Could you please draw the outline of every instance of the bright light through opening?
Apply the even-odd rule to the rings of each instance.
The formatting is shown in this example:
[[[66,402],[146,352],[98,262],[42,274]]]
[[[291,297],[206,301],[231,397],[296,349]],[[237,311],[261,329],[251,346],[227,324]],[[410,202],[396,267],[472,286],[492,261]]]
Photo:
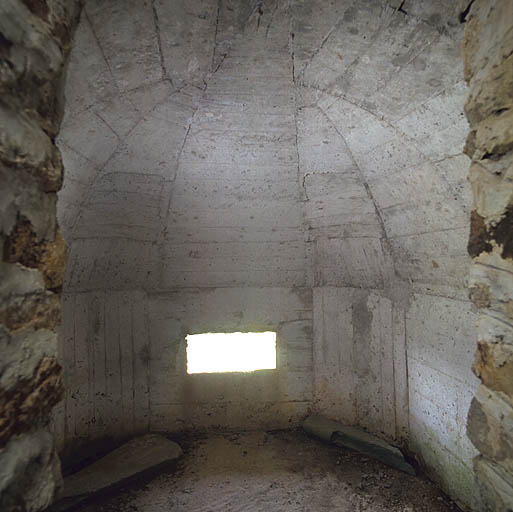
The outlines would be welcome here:
[[[248,372],[263,369],[276,369],[276,332],[248,333],[236,332],[234,333],[210,333],[191,335],[186,335],[187,345],[187,374],[231,372]]]

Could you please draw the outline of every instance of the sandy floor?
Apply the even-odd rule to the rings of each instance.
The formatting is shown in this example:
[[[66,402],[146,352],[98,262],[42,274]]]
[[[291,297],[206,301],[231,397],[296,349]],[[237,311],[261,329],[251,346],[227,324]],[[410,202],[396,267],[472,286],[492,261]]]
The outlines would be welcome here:
[[[81,512],[149,512],[178,511],[183,512],[248,511],[321,512],[325,511],[348,512],[443,512],[458,509],[434,486],[422,477],[411,477],[358,454],[342,450],[309,438],[299,431],[226,434],[181,441],[186,453],[177,471],[162,474],[149,482],[134,484],[79,508]]]

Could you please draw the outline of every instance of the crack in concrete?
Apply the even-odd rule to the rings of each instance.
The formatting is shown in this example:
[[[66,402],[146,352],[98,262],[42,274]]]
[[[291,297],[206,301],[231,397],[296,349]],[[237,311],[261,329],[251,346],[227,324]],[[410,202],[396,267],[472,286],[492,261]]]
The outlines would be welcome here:
[[[258,13],[257,21],[257,25],[256,30],[258,31],[260,24],[261,19],[264,13],[263,8],[263,1],[260,1],[257,7],[257,15]]]
[[[102,46],[97,35],[93,25],[87,11],[84,7],[85,20],[86,19],[89,25],[94,39],[97,44],[103,59],[108,69],[116,88],[119,90],[116,83],[110,64],[107,59]]]
[[[330,96],[346,102],[362,110],[376,118],[380,122],[384,124],[388,128],[392,130],[397,134],[398,138],[408,141],[411,146],[416,149],[423,158],[419,163],[414,166],[415,167],[429,163],[437,164],[429,159],[418,145],[418,142],[393,124],[399,121],[394,121],[392,122],[387,120],[384,115],[379,115],[374,112],[355,102],[350,100],[343,95],[338,95],[332,92],[327,91],[319,87],[307,85],[302,82],[301,86],[315,90],[316,90]],[[441,161],[456,155],[450,155],[447,157],[439,161]],[[448,188],[454,188],[448,184]],[[315,107],[320,108],[316,103]],[[443,93],[439,93],[435,96],[437,96]],[[400,173],[400,170],[395,171]],[[325,115],[328,114],[324,111]]]
[[[91,108],[92,113],[104,124],[108,127],[113,134],[117,137],[120,142],[122,138],[121,137],[114,129],[99,113],[95,111]]]
[[[240,34],[243,34],[248,26],[249,23],[252,18],[257,11],[258,7],[262,4],[262,0],[258,1],[257,1],[253,8],[252,8],[250,13],[247,16],[243,23],[242,22],[241,30]]]
[[[404,15],[408,15],[407,11],[405,11],[404,6],[406,2],[406,0],[402,0],[401,4],[399,6],[396,10],[398,12],[400,12],[404,14]]]
[[[326,119],[340,137],[345,146],[346,150],[359,174],[362,183],[369,199],[373,204],[378,222],[382,232],[382,242],[387,247],[383,247],[383,254],[389,253],[392,259],[395,275],[398,276],[398,274],[395,265],[395,260],[393,256],[382,213],[372,193],[372,191],[366,180],[364,175],[353,154],[345,138],[338,128],[324,110],[317,106],[317,108]]]
[[[464,23],[467,21],[467,17],[475,0],[470,0],[469,4],[467,6],[459,15],[459,19],[460,23]]]
[[[375,90],[373,94],[376,94],[382,91],[391,83],[394,78],[400,74],[402,70],[412,63],[417,57],[426,51],[429,47],[433,45],[435,41],[439,38],[441,34],[437,30],[437,37],[435,37],[419,49],[419,51],[413,55],[405,64],[401,65],[398,69],[391,72],[389,78],[381,85]],[[423,21],[419,21],[419,23],[424,23],[428,26],[431,26]]]
[[[423,105],[425,105],[434,99],[440,96],[447,94],[447,91],[456,86],[463,81],[462,77],[458,77],[456,81],[450,84],[442,90],[437,91],[432,95],[426,98],[422,103],[418,104],[399,118],[394,120],[396,123],[407,117],[416,109]]]
[[[374,117],[380,121],[385,122],[385,117],[379,115],[360,104],[356,103],[356,102],[349,99],[344,95],[335,93],[318,86],[308,84],[304,82],[300,82],[300,86],[305,88],[314,90],[322,93],[338,100],[342,100],[366,112]]]
[[[301,171],[299,147],[298,114],[298,95],[299,91],[295,76],[295,55],[293,42],[294,38],[294,33],[292,29],[292,20],[290,0],[287,1],[287,13],[289,17],[289,28],[288,49],[291,62],[291,79],[294,92],[294,117],[295,139],[294,144],[296,152],[297,166],[297,183],[301,214],[301,231],[303,235],[304,247],[304,255],[305,261],[311,260],[311,252],[309,246],[312,241],[307,233],[308,231],[305,207],[305,200],[303,200],[303,196],[308,200],[305,187],[305,177],[301,178]],[[311,283],[312,287],[314,285],[315,275],[312,273],[313,265],[307,264],[305,274],[305,283]]]
[[[304,174],[302,180],[302,187],[304,196],[306,201],[307,201],[311,200],[309,199],[306,187],[306,181],[307,177],[313,174],[315,174],[311,172],[308,172]]]
[[[265,33],[265,37],[266,39],[268,38],[270,29],[272,24],[274,20],[275,13],[276,13],[278,9],[278,5],[277,3],[274,9],[271,14],[271,18],[267,26]]]
[[[385,13],[385,16],[381,16],[384,20],[384,22],[380,24],[378,28],[370,37],[368,43],[359,53],[367,52],[373,47],[382,31],[387,27],[391,20],[395,10],[385,5],[382,8],[382,14]],[[319,47],[309,59],[301,71],[300,76],[302,81],[308,68],[313,62],[313,61],[318,54],[324,47],[330,38],[334,31],[338,29],[343,20],[346,13],[356,2],[344,12],[323,38]],[[360,56],[357,56],[347,67],[338,79],[343,81],[350,71],[355,68],[359,61]]]
[[[212,54],[211,64],[210,68],[213,73],[215,73],[219,68],[220,64],[217,66],[215,70],[214,69],[217,45],[217,38],[219,25],[220,9],[221,0],[218,0],[217,4],[216,17],[214,36],[214,42]]]
[[[220,60],[218,64],[212,72],[212,76],[217,73],[221,66],[224,62],[228,54],[227,53],[223,53]]]
[[[158,12],[156,6],[156,0],[152,0],[151,4],[153,16],[155,33],[156,33],[160,62],[162,77],[162,81],[168,81],[174,89],[173,82],[171,78],[168,74],[165,63],[162,47],[162,41],[161,37],[159,19]]]
[[[329,30],[321,40],[319,45],[313,52],[307,63],[303,67],[299,73],[298,77],[300,80],[304,80],[304,76],[308,67],[312,63],[314,59],[320,52],[324,47],[327,42],[333,33],[338,27],[344,18],[344,14],[337,19],[335,23]]]
[[[163,241],[165,240],[168,221],[169,219],[175,184],[178,177],[185,146],[191,134],[192,127],[198,112],[199,113],[201,101],[208,87],[208,83],[220,68],[225,59],[227,54],[224,54],[222,59],[215,69],[203,81],[203,88],[197,87],[201,92],[201,96],[195,106],[192,114],[183,140],[177,156],[176,171],[174,177],[169,183],[170,189],[167,205],[163,217],[163,224],[160,230],[160,234],[157,238],[157,244],[159,252],[163,247]],[[185,85],[175,92],[181,91],[187,85]],[[219,20],[219,9],[216,23],[217,24]],[[214,39],[214,49],[216,45],[216,41]],[[216,35],[217,33],[217,26],[216,28]]]

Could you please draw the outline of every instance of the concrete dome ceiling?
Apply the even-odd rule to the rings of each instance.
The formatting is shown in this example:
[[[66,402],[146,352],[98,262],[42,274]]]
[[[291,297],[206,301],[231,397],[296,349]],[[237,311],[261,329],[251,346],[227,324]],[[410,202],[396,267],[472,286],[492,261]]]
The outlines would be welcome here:
[[[461,14],[467,2],[331,1],[325,0],[259,1],[87,1],[68,69],[66,110],[59,141],[67,172],[59,199],[59,221],[70,249],[64,304],[63,360],[67,369],[67,397],[55,418],[62,447],[106,435],[126,436],[139,431],[211,427],[294,426],[309,408],[409,445],[451,493],[465,503],[473,495],[471,459],[475,452],[465,434],[466,413],[478,382],[470,370],[475,343],[474,316],[467,295],[468,257],[466,247],[471,199],[466,177],[469,160],[462,153],[468,126],[462,107],[466,93],[460,56]],[[278,333],[279,369],[273,381],[223,382],[193,385],[184,381],[184,335],[194,332],[244,330],[274,328]]]

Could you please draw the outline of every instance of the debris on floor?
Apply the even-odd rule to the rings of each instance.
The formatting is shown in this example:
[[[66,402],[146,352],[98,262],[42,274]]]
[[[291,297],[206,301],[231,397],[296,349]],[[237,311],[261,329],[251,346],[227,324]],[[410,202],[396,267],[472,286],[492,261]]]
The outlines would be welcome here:
[[[213,434],[207,436],[191,435],[179,438],[185,452],[176,469],[169,471],[163,470],[159,476],[143,483],[138,479],[107,495],[103,495],[91,502],[79,506],[74,512],[392,512],[459,512],[458,507],[433,484],[423,476],[411,476],[358,453],[331,445],[307,436],[301,429],[280,431]]]
[[[303,425],[304,430],[309,434],[341,447],[349,448],[376,459],[390,466],[412,475],[416,474],[414,467],[405,460],[401,451],[397,448],[374,436],[356,428],[343,425],[319,415],[311,415],[304,420]]]
[[[148,434],[131,440],[85,468],[65,478],[64,483],[64,489],[59,501],[51,508],[52,512],[59,512],[75,506],[79,503],[96,495],[124,484],[136,477],[151,471],[159,470],[164,466],[179,459],[182,454],[182,450],[178,444],[158,434]]]

